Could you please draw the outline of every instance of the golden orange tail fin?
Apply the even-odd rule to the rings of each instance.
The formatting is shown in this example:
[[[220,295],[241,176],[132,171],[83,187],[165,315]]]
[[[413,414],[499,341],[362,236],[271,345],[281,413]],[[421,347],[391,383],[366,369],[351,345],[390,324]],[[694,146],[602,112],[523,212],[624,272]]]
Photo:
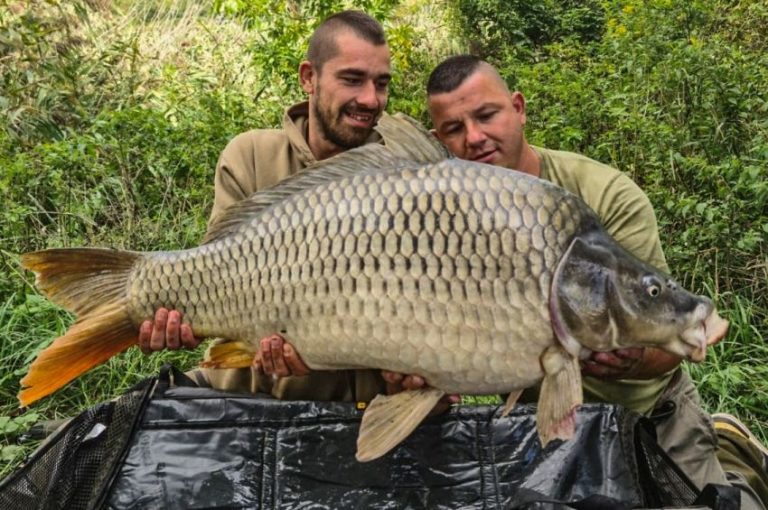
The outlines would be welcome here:
[[[31,365],[28,373],[21,381],[22,389],[18,396],[22,405],[26,406],[54,392],[85,372],[136,343],[138,336],[138,330],[131,320],[128,311],[127,281],[136,262],[142,255],[135,252],[89,248],[46,250],[22,255],[22,266],[36,273],[37,287],[54,302],[74,312],[79,318],[66,333],[41,352]]]

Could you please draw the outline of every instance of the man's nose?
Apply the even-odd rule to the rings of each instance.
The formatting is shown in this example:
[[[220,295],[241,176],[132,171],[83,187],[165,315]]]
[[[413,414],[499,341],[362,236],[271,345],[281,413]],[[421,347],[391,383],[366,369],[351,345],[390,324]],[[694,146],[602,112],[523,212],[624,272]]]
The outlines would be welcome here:
[[[466,127],[466,141],[467,145],[472,146],[482,145],[486,141],[487,137],[483,131],[477,124],[473,122],[469,122]]]
[[[371,109],[377,109],[379,100],[378,99],[376,85],[371,81],[367,81],[362,87],[359,94],[356,99],[357,103],[362,106]]]

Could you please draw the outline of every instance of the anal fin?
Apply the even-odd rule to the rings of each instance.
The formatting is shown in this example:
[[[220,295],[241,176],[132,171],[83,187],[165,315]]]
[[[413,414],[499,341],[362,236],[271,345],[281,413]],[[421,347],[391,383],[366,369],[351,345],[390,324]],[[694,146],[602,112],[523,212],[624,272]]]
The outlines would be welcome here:
[[[502,411],[502,416],[507,416],[511,411],[514,406],[522,394],[524,390],[522,389],[510,392],[506,400],[505,405]]]
[[[356,459],[361,462],[366,462],[379,458],[391,450],[407,437],[425,418],[446,392],[435,388],[423,388],[416,390],[407,390],[389,396],[379,395],[370,403],[363,416],[358,437]]]
[[[541,387],[537,411],[537,428],[541,442],[545,446],[553,439],[570,439],[575,431],[575,411],[582,404],[583,394],[580,368],[578,359],[571,355],[560,346],[554,346],[548,348],[542,355],[541,361],[545,374]]]

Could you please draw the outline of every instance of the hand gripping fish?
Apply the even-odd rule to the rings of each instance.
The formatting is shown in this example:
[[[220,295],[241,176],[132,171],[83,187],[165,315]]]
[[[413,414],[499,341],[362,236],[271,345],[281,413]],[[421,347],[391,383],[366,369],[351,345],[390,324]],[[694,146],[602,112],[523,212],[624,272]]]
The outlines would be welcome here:
[[[445,393],[478,394],[510,393],[504,412],[511,409],[523,389],[542,381],[536,424],[543,443],[573,435],[575,408],[583,401],[579,361],[591,352],[634,346],[654,346],[698,362],[704,358],[707,345],[724,336],[727,326],[709,299],[686,292],[664,274],[633,257],[608,236],[590,207],[562,188],[520,172],[451,158],[427,132],[405,117],[383,117],[378,126],[388,145],[369,144],[333,158],[228,208],[203,246],[180,251],[143,253],[104,249],[53,249],[22,255],[23,266],[37,273],[37,286],[52,300],[77,314],[78,322],[39,355],[22,381],[21,402],[25,406],[51,393],[94,366],[137,343],[139,325],[161,307],[179,309],[198,335],[231,339],[213,350],[211,367],[249,366],[255,351],[250,342],[282,330],[313,370],[374,368],[421,375],[432,388],[376,397],[364,414],[358,440],[358,460],[365,461],[382,456],[410,434]]]

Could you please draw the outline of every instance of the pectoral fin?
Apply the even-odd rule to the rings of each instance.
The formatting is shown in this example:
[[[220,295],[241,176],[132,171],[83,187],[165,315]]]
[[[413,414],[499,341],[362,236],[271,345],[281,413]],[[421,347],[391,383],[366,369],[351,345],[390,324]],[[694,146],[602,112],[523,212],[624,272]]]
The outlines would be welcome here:
[[[601,245],[575,237],[568,249],[559,262],[552,279],[549,307],[553,330],[561,344],[573,357],[578,357],[583,345],[596,350],[611,350],[617,347],[617,332],[611,313],[611,299],[616,283],[617,261],[615,256]]]
[[[423,420],[443,396],[445,392],[435,388],[425,388],[417,390],[408,390],[389,396],[379,395],[370,403],[363,416],[358,437],[356,459],[361,462],[371,461],[384,455],[406,438]]]
[[[231,341],[212,345],[208,353],[207,359],[199,364],[201,367],[222,369],[227,368],[245,368],[251,366],[256,353],[254,347],[249,343],[238,341]]]
[[[537,413],[537,427],[541,442],[545,446],[553,439],[569,439],[573,436],[575,429],[575,410],[581,405],[583,398],[581,375],[578,359],[572,356],[559,346],[549,347],[543,354],[541,360],[545,375],[541,388]]]

